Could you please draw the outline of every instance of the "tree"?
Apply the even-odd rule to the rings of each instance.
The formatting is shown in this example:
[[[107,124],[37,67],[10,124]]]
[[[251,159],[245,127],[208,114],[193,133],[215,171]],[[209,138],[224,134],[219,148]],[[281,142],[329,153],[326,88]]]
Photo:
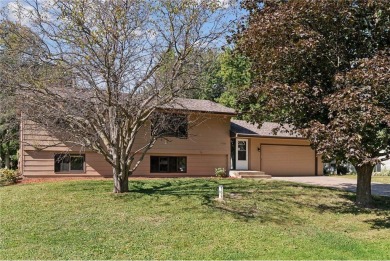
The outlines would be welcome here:
[[[260,123],[269,119],[291,124],[311,141],[313,147],[322,155],[324,160],[336,159],[350,161],[357,170],[358,179],[356,203],[361,206],[371,206],[371,176],[374,165],[390,155],[389,131],[390,94],[389,90],[390,2],[386,0],[373,1],[367,0],[326,0],[310,1],[302,0],[280,1],[275,0],[257,1],[244,1],[244,7],[250,13],[235,35],[234,40],[239,50],[251,60],[254,74],[251,88],[241,100],[245,105],[244,110],[253,122]]]
[[[59,137],[61,141],[81,146],[100,153],[112,167],[114,180],[114,193],[128,192],[128,178],[138,166],[158,138],[158,131],[152,133],[141,148],[134,146],[135,137],[159,108],[171,102],[193,85],[197,78],[197,55],[193,55],[195,50],[202,50],[218,45],[229,24],[224,17],[234,6],[223,5],[220,1],[168,0],[159,1],[125,0],[102,1],[98,0],[80,0],[38,1],[28,0],[18,8],[30,19],[25,24],[40,40],[31,42],[45,51],[35,55],[37,63],[34,73],[23,71],[17,77],[18,90],[21,96],[23,113],[30,119]]]
[[[198,85],[199,87],[191,91],[188,96],[192,98],[213,100],[231,108],[239,109],[239,104],[236,103],[240,93],[249,87],[251,77],[250,64],[247,58],[238,53],[234,52],[227,47],[223,52],[209,51],[205,57],[206,59],[202,62],[200,70],[201,72],[201,77]]]
[[[238,98],[242,92],[246,90],[249,86],[251,81],[251,67],[250,63],[247,58],[239,53],[234,52],[230,49],[226,49],[225,52],[220,55],[219,59],[220,65],[220,69],[217,75],[221,78],[222,84],[224,87],[224,91],[221,95],[217,100],[220,103],[232,108],[239,110],[240,106],[237,102]]]
[[[3,74],[4,70],[0,69],[0,135],[0,168],[11,168],[11,155],[17,152],[13,150],[18,140],[18,126],[16,118],[16,113],[13,104],[14,104],[13,95],[5,95],[5,91],[9,91],[5,86],[4,79],[7,79]],[[4,41],[0,41],[0,66],[6,62],[10,62],[9,55],[7,54]],[[0,34],[3,35],[5,30],[4,24],[0,24]]]
[[[23,52],[34,52],[26,42],[27,41],[20,41],[20,37],[17,35],[12,33],[12,28],[16,27],[20,28],[19,33],[29,39],[33,39],[33,36],[30,31],[14,23],[2,22],[0,25],[0,168],[16,168],[18,156],[17,154],[19,145],[19,131],[20,119],[16,105],[17,101],[15,93],[14,75],[17,68],[27,68],[33,64],[33,61],[24,56],[23,57]],[[21,51],[19,52],[13,51],[17,49]]]
[[[198,84],[186,94],[186,97],[196,99],[203,99],[215,101],[220,97],[224,90],[223,82],[219,74],[221,67],[220,58],[221,54],[221,50],[207,50],[205,54],[201,56],[204,58],[199,63],[199,67],[200,75]]]
[[[19,120],[15,108],[14,104],[15,104],[14,96],[4,95],[0,91],[0,168],[11,168],[15,169],[17,166],[17,154],[19,146]]]

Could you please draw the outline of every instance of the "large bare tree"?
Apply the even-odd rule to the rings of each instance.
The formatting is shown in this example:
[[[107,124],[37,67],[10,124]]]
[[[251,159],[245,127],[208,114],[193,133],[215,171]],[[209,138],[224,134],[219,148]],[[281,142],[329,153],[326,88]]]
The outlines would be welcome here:
[[[224,1],[182,0],[163,0],[159,1],[137,0],[53,0],[49,1],[27,0],[3,14],[4,19],[15,21],[32,31],[37,38],[32,41],[21,36],[20,41],[27,41],[38,46],[42,51],[37,54],[25,53],[25,55],[34,55],[35,64],[31,70],[14,70],[10,72],[14,77],[22,102],[21,107],[25,116],[60,137],[61,141],[68,142],[88,148],[101,154],[112,167],[114,180],[114,193],[128,192],[128,178],[138,166],[161,132],[152,133],[141,148],[134,146],[135,138],[156,109],[171,102],[184,91],[193,87],[196,82],[199,68],[197,61],[203,49],[219,46],[229,26],[227,18],[233,7]],[[14,26],[15,34],[21,26]]]

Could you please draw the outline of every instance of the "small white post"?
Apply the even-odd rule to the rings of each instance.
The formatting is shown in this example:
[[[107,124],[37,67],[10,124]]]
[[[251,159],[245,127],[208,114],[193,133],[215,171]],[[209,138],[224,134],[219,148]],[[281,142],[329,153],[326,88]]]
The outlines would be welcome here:
[[[219,190],[218,188],[219,192],[219,198],[217,199],[222,200],[223,200],[223,185],[219,185]]]

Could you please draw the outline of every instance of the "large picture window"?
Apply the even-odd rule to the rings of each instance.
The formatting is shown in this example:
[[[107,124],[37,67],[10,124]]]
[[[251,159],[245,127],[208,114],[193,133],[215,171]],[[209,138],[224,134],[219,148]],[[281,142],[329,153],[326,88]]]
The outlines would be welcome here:
[[[187,171],[187,161],[186,157],[182,157],[162,156],[151,156],[150,161],[150,172],[153,173],[186,173]]]
[[[61,173],[62,172],[76,172],[80,173],[85,171],[85,155],[83,154],[72,155],[68,154],[56,154],[55,157],[55,172]]]
[[[152,136],[163,137],[167,137],[188,138],[188,122],[187,115],[182,114],[164,113],[155,113],[151,119],[151,132]]]

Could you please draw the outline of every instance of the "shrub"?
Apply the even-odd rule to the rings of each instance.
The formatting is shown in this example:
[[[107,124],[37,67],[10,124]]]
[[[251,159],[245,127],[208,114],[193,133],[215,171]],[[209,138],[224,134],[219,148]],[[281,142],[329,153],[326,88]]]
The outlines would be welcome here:
[[[227,177],[227,174],[225,169],[223,168],[215,168],[215,176],[220,177]]]
[[[0,185],[7,185],[16,183],[21,177],[17,170],[5,169],[0,169]]]

